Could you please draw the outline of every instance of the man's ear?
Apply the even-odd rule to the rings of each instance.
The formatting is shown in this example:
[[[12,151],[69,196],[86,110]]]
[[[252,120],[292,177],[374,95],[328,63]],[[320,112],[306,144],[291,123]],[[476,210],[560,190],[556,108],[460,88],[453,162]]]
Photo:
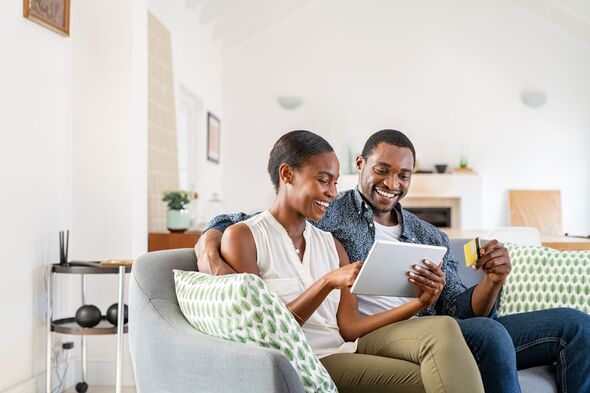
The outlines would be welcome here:
[[[358,155],[356,158],[355,162],[356,168],[360,171],[364,165],[365,163],[364,159],[362,155]]]
[[[279,167],[278,172],[279,170],[279,178],[282,183],[292,183],[293,177],[293,171],[292,167],[285,163],[282,163]]]

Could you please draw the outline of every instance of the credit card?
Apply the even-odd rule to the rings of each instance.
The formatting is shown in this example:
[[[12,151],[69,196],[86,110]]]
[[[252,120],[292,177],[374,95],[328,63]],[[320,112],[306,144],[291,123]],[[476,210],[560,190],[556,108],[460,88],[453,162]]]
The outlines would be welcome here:
[[[479,236],[464,245],[464,250],[466,266],[470,266],[474,264],[478,260],[480,256],[480,241]]]

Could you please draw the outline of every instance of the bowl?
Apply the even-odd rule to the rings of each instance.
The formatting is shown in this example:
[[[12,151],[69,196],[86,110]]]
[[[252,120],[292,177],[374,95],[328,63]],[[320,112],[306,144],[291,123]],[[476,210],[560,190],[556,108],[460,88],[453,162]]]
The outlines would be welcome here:
[[[437,172],[438,173],[445,173],[447,168],[447,165],[445,164],[437,164],[436,166],[435,164],[435,168]]]

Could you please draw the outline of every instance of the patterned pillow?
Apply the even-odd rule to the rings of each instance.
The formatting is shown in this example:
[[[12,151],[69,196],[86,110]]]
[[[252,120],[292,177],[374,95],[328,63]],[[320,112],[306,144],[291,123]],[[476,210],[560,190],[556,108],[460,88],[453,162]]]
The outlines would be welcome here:
[[[191,325],[201,332],[224,339],[247,344],[277,349],[288,359],[299,375],[306,392],[338,392],[334,384],[326,370],[312,351],[301,328],[278,296],[270,291],[260,277],[250,274],[236,274],[221,276],[214,276],[202,273],[174,270],[177,298],[184,315]]]
[[[539,310],[557,307],[572,307],[590,314],[590,251],[561,251],[549,248],[532,246],[521,246],[514,244],[507,244],[512,264],[512,270],[506,281],[500,300],[499,315],[506,315],[523,312]]]

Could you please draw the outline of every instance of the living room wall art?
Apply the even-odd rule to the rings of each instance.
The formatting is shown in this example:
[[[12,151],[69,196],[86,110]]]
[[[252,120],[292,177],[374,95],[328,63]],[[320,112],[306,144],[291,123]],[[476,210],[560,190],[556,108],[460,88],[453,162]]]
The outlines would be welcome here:
[[[212,162],[219,163],[220,153],[220,120],[214,115],[210,112],[208,112],[207,121],[207,159]]]
[[[23,0],[23,16],[64,36],[69,36],[70,8],[70,0]]]

